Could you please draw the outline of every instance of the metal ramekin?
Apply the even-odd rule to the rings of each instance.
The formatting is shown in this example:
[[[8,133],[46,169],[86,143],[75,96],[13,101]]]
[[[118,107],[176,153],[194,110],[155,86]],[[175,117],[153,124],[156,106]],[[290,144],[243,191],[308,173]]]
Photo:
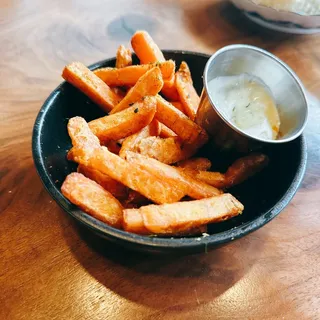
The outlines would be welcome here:
[[[216,52],[208,61],[205,68],[203,77],[204,85],[196,118],[196,122],[208,131],[216,146],[225,149],[236,149],[242,152],[246,152],[266,143],[273,144],[285,143],[293,140],[301,134],[306,124],[308,111],[308,105],[305,92],[302,83],[294,72],[283,62],[275,56],[264,50],[253,46],[245,45],[231,45],[223,48]],[[249,74],[259,78],[269,87],[275,99],[281,121],[279,138],[275,140],[258,138],[250,135],[238,128],[225,117],[215,102],[214,96],[208,92],[208,82],[216,77],[225,76],[238,75],[245,73]]]

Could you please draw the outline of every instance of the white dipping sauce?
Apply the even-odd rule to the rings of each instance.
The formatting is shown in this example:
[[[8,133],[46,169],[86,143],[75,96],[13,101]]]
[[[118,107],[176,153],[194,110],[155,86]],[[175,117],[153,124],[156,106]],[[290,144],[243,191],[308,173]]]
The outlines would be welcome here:
[[[237,127],[248,134],[255,137],[265,139],[276,139],[279,132],[280,120],[275,101],[270,90],[259,78],[246,74],[234,76],[227,76],[215,78],[208,83],[208,90],[216,106],[223,115]]]

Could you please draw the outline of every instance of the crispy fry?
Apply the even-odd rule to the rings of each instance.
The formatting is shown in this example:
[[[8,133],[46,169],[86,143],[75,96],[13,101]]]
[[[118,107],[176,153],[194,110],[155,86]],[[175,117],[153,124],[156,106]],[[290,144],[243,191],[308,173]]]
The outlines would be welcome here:
[[[83,118],[77,117],[82,121],[73,121],[72,140],[77,142],[77,144],[74,148],[74,155],[75,161],[79,163],[95,169],[117,181],[138,192],[146,197],[156,203],[170,203],[178,201],[186,195],[185,190],[180,189],[176,186],[165,180],[140,168],[140,166],[133,166],[118,156],[108,151],[108,149],[104,147],[91,146],[88,141],[93,140],[94,135]],[[83,135],[85,131],[86,136]]]
[[[131,167],[139,167],[141,170],[145,170],[151,173],[155,176],[165,181],[171,185],[172,184],[181,191],[192,198],[197,199],[207,198],[213,196],[221,194],[221,191],[217,189],[191,177],[182,172],[178,169],[165,164],[158,161],[133,152],[127,152],[125,155],[126,160],[130,163],[135,165]]]
[[[185,195],[185,191],[180,189],[176,186],[149,172],[140,168],[140,166],[133,166],[121,158],[109,152],[104,146],[99,149],[96,149],[94,153],[87,161],[87,165],[97,169],[101,172],[122,183],[128,187],[138,192],[146,197],[156,203],[170,203],[178,201]]]
[[[95,75],[96,75],[107,84],[110,86],[134,86],[141,77],[150,70],[155,67],[159,67],[163,79],[170,79],[174,75],[175,67],[175,63],[173,60],[170,60],[159,63],[148,64],[142,65],[135,65],[119,69],[113,68],[104,68],[98,69],[94,71]]]
[[[228,184],[225,174],[218,172],[203,171],[189,168],[180,168],[180,170],[191,177],[192,177],[210,185],[220,189],[225,188],[229,185]]]
[[[79,163],[78,172],[68,175],[61,188],[62,194],[81,209],[96,218],[110,225],[136,234],[166,237],[195,236],[207,231],[207,224],[224,221],[240,214],[244,208],[242,204],[230,194],[223,194],[223,190],[241,183],[263,169],[269,163],[266,155],[256,153],[236,160],[225,173],[207,171],[212,167],[208,158],[192,158],[196,153],[209,139],[207,132],[200,126],[194,122],[200,99],[194,87],[190,70],[186,62],[181,63],[176,73],[174,60],[165,60],[164,55],[148,33],[144,31],[136,31],[131,40],[133,50],[128,49],[122,45],[117,49],[116,68],[101,68],[93,72],[77,61],[64,68],[62,75],[66,80],[80,90],[109,114],[88,123],[81,117],[71,118],[68,123],[68,131],[73,145],[67,155],[67,159]],[[140,58],[140,65],[132,65],[132,51]],[[218,130],[217,134],[223,137],[223,133]]]
[[[124,210],[124,219],[123,223],[124,229],[128,232],[144,235],[153,234],[145,227],[143,217],[141,210],[137,209],[131,209],[129,210]],[[207,232],[207,227],[206,225],[202,225],[197,227],[185,230],[181,232],[177,232],[162,234],[162,236],[166,235],[167,236],[195,236]]]
[[[156,68],[151,69],[142,76],[138,81],[133,88],[131,88],[125,97],[110,113],[113,114],[123,110],[129,107],[133,104],[147,96],[153,96],[157,94],[161,90],[163,83],[161,73],[159,67],[154,67]]]
[[[184,114],[171,104],[161,97],[162,96],[157,95],[157,111],[155,116],[160,122],[164,124],[177,134],[183,141],[189,144],[195,144],[199,148],[205,144],[208,140],[208,136],[205,130],[191,120]]]
[[[120,102],[121,98],[114,92],[110,88],[107,84],[106,84],[91,71],[89,69],[79,62],[73,62],[64,68],[62,76],[65,80],[80,90],[85,94],[93,101],[101,107],[104,111],[108,112],[116,106]]]
[[[137,132],[143,128],[147,125],[153,120],[156,110],[156,97],[146,97],[143,101],[134,103],[131,107],[118,113],[106,116],[89,122],[89,126],[91,130],[100,140],[100,141],[117,140],[124,138],[133,134]]]
[[[239,201],[230,194],[225,194],[213,197],[207,199],[160,205],[154,205],[144,206],[139,209],[124,209],[124,229],[129,230],[133,219],[131,218],[134,214],[136,216],[135,226],[140,224],[141,218],[139,217],[139,213],[141,214],[145,229],[156,234],[169,234],[186,231],[192,228],[198,227],[208,223],[215,223],[229,219],[242,213],[244,207]]]
[[[67,129],[68,127],[68,132],[72,142],[73,146],[86,146],[99,147],[100,145],[99,139],[94,135],[93,136],[92,132],[88,126],[86,121],[83,118],[79,117],[74,117],[69,119]]]
[[[151,37],[148,32],[144,31],[137,31],[133,36],[131,40],[131,43],[132,47],[139,59],[141,64],[145,64],[155,62],[161,62],[165,61],[163,54],[159,48]]]
[[[170,79],[164,79],[164,83],[161,92],[168,100],[173,101],[177,101],[179,100],[179,96],[175,83],[175,75],[174,73]]]
[[[246,180],[250,177],[259,172],[268,165],[269,160],[267,156],[263,154],[259,153],[254,153],[244,157],[243,157],[235,161],[228,169],[225,175],[227,182],[227,186],[230,187],[234,185],[239,184]]]
[[[135,134],[132,135],[128,137],[123,141],[121,149],[119,153],[120,157],[124,157],[125,152],[130,151],[136,151],[136,147],[139,142],[143,139],[152,136],[158,136],[160,132],[160,125],[159,123],[155,118],[150,124]]]
[[[78,206],[83,210],[97,219],[117,228],[121,228],[123,219],[122,207],[118,200],[112,196],[112,194],[105,190],[98,184],[79,173],[72,173],[68,175],[61,188],[63,195],[73,203]]]
[[[127,198],[128,194],[128,188],[119,182],[111,178],[107,175],[100,172],[99,171],[81,164],[80,164],[77,171],[85,176],[90,179],[96,182],[118,199],[123,200]]]
[[[138,209],[127,209],[129,210],[124,210],[124,215],[123,226],[125,231],[142,235],[146,235],[150,234],[150,231],[145,227],[142,214],[141,213]]]
[[[199,158],[193,158],[186,160],[182,161],[178,163],[178,167],[186,169],[190,169],[206,171],[210,169],[211,167],[211,162],[209,159],[205,158],[197,157]]]
[[[171,104],[177,108],[179,110],[184,113],[184,109],[182,103],[179,101],[172,101]]]
[[[176,78],[175,82],[178,93],[186,114],[188,115],[190,119],[194,120],[197,113],[197,110],[199,105],[200,99],[194,87],[193,88],[193,83],[190,71],[188,66],[186,62],[182,62],[178,71],[176,74]]]
[[[182,160],[184,160],[190,157],[194,154],[195,150],[186,146],[184,147],[179,137],[176,136],[174,137],[165,138],[165,139],[158,137],[150,137],[143,139],[137,144],[136,148],[137,152],[148,157],[155,159],[163,163],[172,164]]]
[[[67,129],[68,127],[68,132],[72,142],[73,148],[69,152],[67,156],[68,160],[72,160],[73,161],[78,162],[78,157],[86,158],[90,156],[90,155],[95,149],[100,147],[100,143],[98,138],[93,134],[89,127],[87,123],[83,118],[79,117],[74,117],[69,119]]]
[[[169,128],[163,124],[159,124],[161,125],[160,137],[163,138],[176,137],[177,135]]]
[[[237,160],[230,166],[225,174],[218,172],[212,172],[190,169],[192,168],[180,168],[186,174],[197,179],[217,188],[229,188],[233,186],[241,183],[260,171],[268,164],[268,157],[262,154],[251,154],[251,155],[241,158]]]
[[[116,68],[122,68],[133,65],[132,64],[132,56],[131,51],[129,48],[127,49],[122,45],[120,45],[117,51],[116,58]]]

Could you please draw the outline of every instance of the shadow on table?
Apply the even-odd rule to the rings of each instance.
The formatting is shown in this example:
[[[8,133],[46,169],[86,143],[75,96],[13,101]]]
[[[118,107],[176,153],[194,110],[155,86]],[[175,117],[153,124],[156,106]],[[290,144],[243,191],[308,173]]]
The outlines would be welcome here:
[[[188,6],[184,8],[184,18],[186,27],[199,39],[208,46],[212,46],[216,49],[226,45],[239,43],[257,45],[269,50],[278,45],[288,41],[294,41],[299,36],[272,31],[264,28],[247,19],[243,13],[229,2],[227,1],[213,1],[210,4],[206,3],[202,6],[198,4],[196,5]]]
[[[74,223],[70,224],[74,226],[74,230],[64,229],[64,236],[66,241],[75,257],[88,273],[106,287],[124,298],[137,303],[161,310],[175,308],[190,310],[198,306],[212,301],[236,284],[250,269],[262,249],[263,244],[260,240],[253,237],[250,241],[246,238],[206,254],[182,256],[151,255],[130,251],[100,238],[87,229]]]

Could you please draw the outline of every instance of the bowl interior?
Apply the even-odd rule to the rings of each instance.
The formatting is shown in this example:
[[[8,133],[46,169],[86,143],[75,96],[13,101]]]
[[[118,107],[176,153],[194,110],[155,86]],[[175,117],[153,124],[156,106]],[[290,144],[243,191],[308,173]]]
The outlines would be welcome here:
[[[195,238],[167,238],[139,236],[110,227],[83,212],[64,198],[60,191],[61,185],[67,175],[76,170],[76,165],[66,160],[66,153],[72,147],[67,131],[67,122],[71,117],[80,116],[89,121],[105,114],[81,92],[69,84],[64,82],[49,97],[41,109],[35,123],[33,137],[33,151],[34,161],[39,174],[46,188],[53,197],[69,214],[101,235],[109,239],[139,250],[156,251],[202,251],[206,248],[230,241],[260,227],[277,215],[293,196],[303,176],[306,158],[306,147],[302,137],[283,145],[272,145],[263,151],[270,156],[270,166],[260,174],[237,187],[229,191],[244,203],[245,209],[243,214],[226,222],[210,225],[208,232],[211,236],[199,239]],[[209,56],[193,53],[169,51],[164,51],[166,58],[175,60],[178,65],[183,59],[189,64],[193,77],[195,87],[200,95],[202,88],[202,75]],[[213,160],[215,170],[224,170],[237,156],[236,154],[225,156],[213,154],[210,150],[203,148],[199,154],[207,156]],[[101,67],[115,66],[115,59],[109,59],[91,66],[91,70]]]
[[[271,140],[268,142],[281,142],[293,139],[301,133],[305,125],[307,114],[307,102],[302,85],[297,77],[291,69],[274,56],[261,49],[255,47],[244,45],[233,45],[224,48],[216,53],[211,59],[208,65],[205,80],[206,83],[217,77],[238,75],[246,73],[261,79],[270,89],[276,102],[281,122],[280,131],[282,136],[276,140]],[[214,103],[214,96],[210,96],[210,91],[208,93]]]

